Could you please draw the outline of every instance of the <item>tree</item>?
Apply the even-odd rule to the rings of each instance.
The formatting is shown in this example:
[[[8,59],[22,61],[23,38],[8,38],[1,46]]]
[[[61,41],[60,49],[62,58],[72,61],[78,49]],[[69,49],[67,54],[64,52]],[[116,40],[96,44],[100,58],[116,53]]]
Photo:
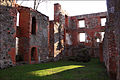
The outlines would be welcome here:
[[[37,9],[40,3],[45,2],[43,1],[48,1],[46,0],[34,0],[34,9],[38,10]],[[23,1],[19,4],[21,5],[24,1],[25,0],[21,0]],[[20,0],[16,0],[16,2],[18,1]],[[29,1],[31,0],[27,0],[25,1]]]

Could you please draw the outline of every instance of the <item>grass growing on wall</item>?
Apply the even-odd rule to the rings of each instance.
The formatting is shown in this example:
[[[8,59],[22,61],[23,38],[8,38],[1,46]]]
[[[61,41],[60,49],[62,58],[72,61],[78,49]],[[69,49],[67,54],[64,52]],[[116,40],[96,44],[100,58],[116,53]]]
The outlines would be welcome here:
[[[101,64],[100,63],[98,59],[92,59],[91,61],[87,63],[83,63],[70,61],[65,61],[51,62],[47,63],[35,64],[29,65],[29,64],[21,66],[12,67],[7,69],[1,70],[0,71],[0,80],[109,80],[109,79],[105,70],[104,66]]]

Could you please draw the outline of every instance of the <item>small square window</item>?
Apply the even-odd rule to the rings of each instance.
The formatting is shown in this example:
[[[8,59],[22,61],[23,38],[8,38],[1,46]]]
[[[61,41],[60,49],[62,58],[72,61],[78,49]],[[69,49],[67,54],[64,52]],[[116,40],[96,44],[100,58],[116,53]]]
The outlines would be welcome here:
[[[98,37],[96,41],[99,42],[100,42],[100,39]]]
[[[106,18],[101,18],[101,26],[105,26],[106,20]]]
[[[80,28],[84,28],[85,26],[85,20],[80,20],[79,22],[79,26]]]
[[[72,45],[72,40],[71,42],[70,36],[67,32],[66,34],[66,42],[68,45]]]
[[[80,32],[79,37],[80,42],[85,42],[86,38],[86,37],[85,33],[81,33]]]

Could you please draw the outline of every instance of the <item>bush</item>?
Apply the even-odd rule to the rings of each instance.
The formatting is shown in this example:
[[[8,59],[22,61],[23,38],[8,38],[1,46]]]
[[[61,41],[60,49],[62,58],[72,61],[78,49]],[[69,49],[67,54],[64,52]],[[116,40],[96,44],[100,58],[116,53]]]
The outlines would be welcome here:
[[[86,62],[90,61],[90,57],[89,52],[87,49],[88,48],[82,48],[77,54],[75,57],[75,61],[82,62]]]
[[[69,54],[72,54],[68,56],[67,59],[71,61],[85,62],[91,61],[89,60],[91,59],[90,56],[88,49],[89,51],[89,49],[82,45],[79,45],[74,47],[70,46],[68,50],[70,50]]]
[[[16,55],[16,61],[18,62],[23,61],[23,59],[22,55]]]

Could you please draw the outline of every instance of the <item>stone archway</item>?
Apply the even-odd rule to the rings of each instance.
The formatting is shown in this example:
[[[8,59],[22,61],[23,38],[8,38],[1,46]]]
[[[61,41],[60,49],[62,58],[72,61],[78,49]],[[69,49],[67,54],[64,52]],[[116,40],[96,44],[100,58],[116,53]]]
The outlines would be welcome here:
[[[38,60],[37,48],[36,47],[32,47],[31,50],[31,63],[37,62]]]

